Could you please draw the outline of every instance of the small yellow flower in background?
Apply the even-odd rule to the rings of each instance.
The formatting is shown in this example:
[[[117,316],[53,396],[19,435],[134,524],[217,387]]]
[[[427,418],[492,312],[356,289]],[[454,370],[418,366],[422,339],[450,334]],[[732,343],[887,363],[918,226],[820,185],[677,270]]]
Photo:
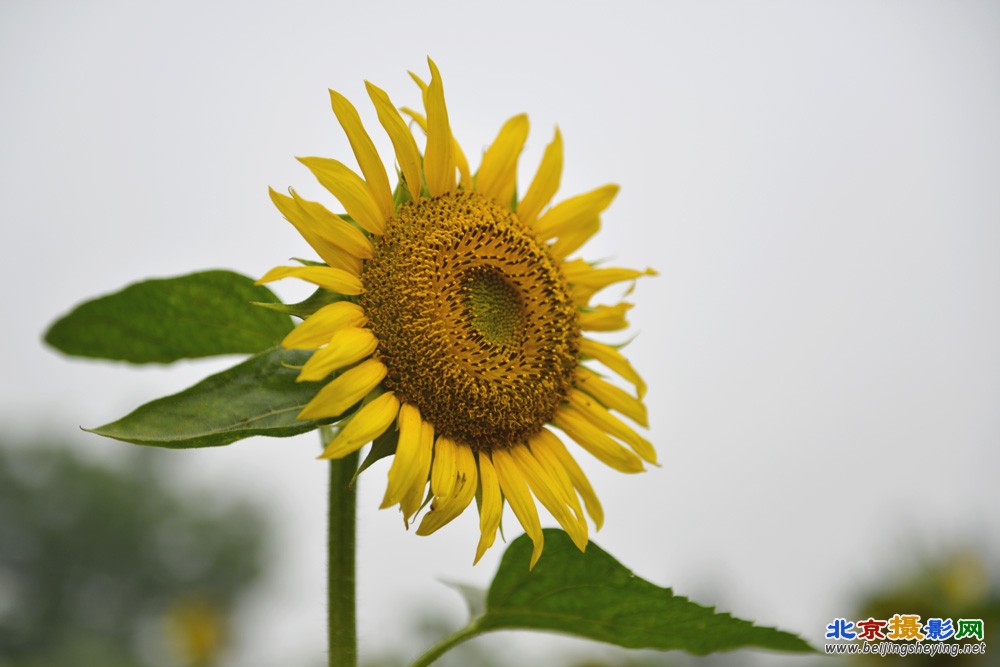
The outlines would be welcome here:
[[[298,415],[303,419],[336,419],[346,415],[321,457],[343,458],[394,427],[399,433],[382,507],[399,506],[407,524],[429,499],[431,503],[416,532],[430,535],[462,513],[478,493],[481,535],[475,561],[493,544],[506,501],[534,543],[532,567],[542,553],[543,537],[535,501],[540,501],[583,551],[589,538],[583,507],[600,529],[604,513],[593,488],[551,424],[611,468],[627,473],[640,472],[657,458],[653,446],[613,412],[647,427],[644,382],[619,350],[583,336],[583,332],[623,330],[629,303],[590,305],[593,295],[608,285],[653,274],[651,270],[597,268],[580,259],[567,259],[600,228],[600,215],[617,195],[617,185],[607,185],[549,206],[560,184],[563,154],[559,130],[545,150],[536,175],[519,201],[515,197],[518,158],[528,135],[528,117],[518,114],[505,123],[474,174],[451,132],[440,73],[431,60],[429,84],[411,74],[422,92],[426,115],[407,108],[397,109],[383,90],[365,83],[381,124],[392,142],[400,176],[395,196],[383,164],[352,103],[331,90],[332,107],[351,144],[362,175],[336,160],[313,157],[299,159],[342,204],[347,216],[332,213],[321,204],[271,191],[272,200],[326,264],[274,268],[260,282],[299,277],[335,294],[337,299],[309,316],[281,343],[287,348],[316,350],[301,369],[299,381],[329,381]],[[593,359],[634,386],[635,396],[605,380],[581,361]],[[400,111],[420,127],[427,137],[423,154]]]
[[[166,624],[169,643],[183,663],[192,667],[205,667],[216,663],[223,647],[225,634],[225,619],[220,608],[211,600],[199,597],[184,597],[174,602],[167,611]]]

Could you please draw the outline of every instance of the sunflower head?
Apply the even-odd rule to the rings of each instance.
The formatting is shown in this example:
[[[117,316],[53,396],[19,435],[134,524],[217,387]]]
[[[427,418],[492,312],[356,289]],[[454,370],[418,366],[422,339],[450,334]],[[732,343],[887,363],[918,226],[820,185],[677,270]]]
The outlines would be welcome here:
[[[627,474],[644,471],[644,462],[657,463],[654,448],[621,417],[647,427],[643,381],[618,349],[585,337],[589,333],[624,329],[630,304],[591,304],[591,298],[606,286],[653,273],[649,271],[595,266],[580,259],[566,259],[600,228],[600,216],[618,191],[610,184],[550,206],[560,183],[563,141],[557,129],[523,198],[515,197],[517,161],[528,135],[528,117],[516,115],[504,124],[474,174],[451,132],[440,73],[430,59],[430,83],[411,73],[421,91],[425,113],[395,106],[383,89],[365,83],[380,123],[393,144],[399,177],[395,190],[354,105],[331,90],[332,109],[350,141],[361,174],[332,158],[299,158],[347,212],[338,215],[290,190],[289,197],[271,190],[272,200],[321,258],[322,263],[272,269],[259,282],[294,276],[318,285],[326,301],[283,340],[284,347],[315,350],[300,372],[299,380],[326,383],[298,416],[339,422],[337,432],[320,457],[340,459],[382,435],[397,441],[382,507],[399,506],[407,525],[428,502],[416,533],[430,534],[460,515],[477,496],[481,533],[475,561],[493,544],[506,502],[534,542],[532,567],[542,552],[543,540],[535,499],[549,511],[582,551],[589,537],[584,508],[599,529],[604,513],[591,485],[553,427],[606,464]],[[597,362],[635,388],[630,393],[584,364]],[[424,133],[426,140],[422,153],[403,114]]]

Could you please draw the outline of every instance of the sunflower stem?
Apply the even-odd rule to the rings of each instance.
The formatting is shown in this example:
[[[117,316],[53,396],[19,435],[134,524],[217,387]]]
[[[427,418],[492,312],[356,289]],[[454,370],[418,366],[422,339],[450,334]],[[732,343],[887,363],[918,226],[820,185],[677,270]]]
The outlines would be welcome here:
[[[426,667],[430,665],[443,654],[458,644],[463,642],[477,635],[480,631],[478,623],[478,619],[472,621],[469,625],[442,639],[429,649],[412,663],[408,667]]]
[[[355,564],[356,558],[356,487],[351,483],[358,466],[359,456],[357,452],[343,458],[330,461],[328,531],[328,667],[357,667],[356,600]],[[321,428],[321,439],[325,447],[333,435],[330,428]]]

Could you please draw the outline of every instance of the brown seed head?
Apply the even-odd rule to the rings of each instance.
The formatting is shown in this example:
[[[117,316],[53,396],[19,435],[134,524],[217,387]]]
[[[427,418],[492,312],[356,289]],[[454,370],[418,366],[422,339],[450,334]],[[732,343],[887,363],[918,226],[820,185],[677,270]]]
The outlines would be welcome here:
[[[549,421],[571,387],[579,352],[580,328],[568,285],[546,247],[509,211],[476,193],[453,193],[407,203],[396,211],[363,271],[361,304],[379,341],[378,356],[389,370],[385,382],[401,399],[416,405],[438,433],[482,451],[519,444]]]

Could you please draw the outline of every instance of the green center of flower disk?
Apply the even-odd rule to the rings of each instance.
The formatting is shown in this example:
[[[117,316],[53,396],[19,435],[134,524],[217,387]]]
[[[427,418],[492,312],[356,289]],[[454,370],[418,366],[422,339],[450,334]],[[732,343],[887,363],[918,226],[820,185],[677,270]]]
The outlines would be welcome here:
[[[566,282],[546,247],[510,211],[475,193],[455,193],[406,203],[396,211],[363,271],[361,304],[379,343],[376,354],[388,369],[385,384],[403,400],[416,406],[437,432],[480,451],[519,445],[551,419],[570,389],[579,353],[580,332],[575,305]]]
[[[480,332],[488,342],[498,345],[514,345],[523,335],[525,311],[518,293],[504,278],[502,273],[495,269],[471,270],[463,277],[469,323],[472,327]]]

